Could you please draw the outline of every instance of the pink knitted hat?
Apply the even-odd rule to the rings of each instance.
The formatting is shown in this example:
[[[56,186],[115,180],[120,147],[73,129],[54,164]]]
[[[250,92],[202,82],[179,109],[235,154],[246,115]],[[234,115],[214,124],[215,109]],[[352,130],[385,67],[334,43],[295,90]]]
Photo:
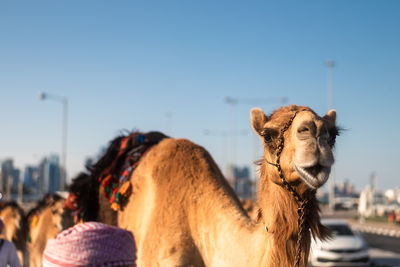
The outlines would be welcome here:
[[[135,262],[136,258],[136,248],[132,233],[126,230],[96,222],[86,222],[88,223],[79,224],[67,229],[56,236],[56,238],[48,240],[43,257],[43,266],[49,267],[58,266],[66,266],[70,267],[83,266],[136,266]]]

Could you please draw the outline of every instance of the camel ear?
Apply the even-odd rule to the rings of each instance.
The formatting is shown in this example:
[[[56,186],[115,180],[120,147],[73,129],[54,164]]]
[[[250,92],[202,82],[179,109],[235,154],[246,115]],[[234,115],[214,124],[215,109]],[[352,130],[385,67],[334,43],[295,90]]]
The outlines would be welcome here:
[[[332,109],[328,111],[324,117],[324,118],[328,123],[330,127],[334,127],[336,124],[336,111]]]
[[[251,125],[253,129],[257,134],[261,136],[261,133],[263,129],[264,124],[267,122],[267,117],[264,113],[260,108],[253,108],[251,111],[251,117],[250,115]]]

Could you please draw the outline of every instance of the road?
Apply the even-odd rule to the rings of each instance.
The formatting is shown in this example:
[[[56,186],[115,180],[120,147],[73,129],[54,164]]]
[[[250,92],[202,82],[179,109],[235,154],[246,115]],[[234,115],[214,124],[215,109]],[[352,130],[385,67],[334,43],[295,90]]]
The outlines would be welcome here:
[[[388,251],[375,248],[371,248],[370,251],[371,258],[372,262],[372,266],[387,267],[400,267],[400,254]]]
[[[400,266],[400,238],[382,234],[377,234],[359,231],[369,245],[372,261],[375,266]]]
[[[400,254],[400,238],[398,238],[387,236],[375,234],[365,233],[361,233],[364,238],[367,242],[371,248],[377,248],[383,250],[389,251]]]

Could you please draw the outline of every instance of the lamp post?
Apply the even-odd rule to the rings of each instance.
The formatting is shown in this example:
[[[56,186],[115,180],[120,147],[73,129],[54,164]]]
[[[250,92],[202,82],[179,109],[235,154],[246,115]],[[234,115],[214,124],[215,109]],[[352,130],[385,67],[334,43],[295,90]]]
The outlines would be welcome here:
[[[333,69],[336,63],[332,60],[328,60],[326,63],[328,70],[327,92],[328,100],[328,110],[332,109],[333,107]],[[329,207],[331,211],[334,211],[335,207],[335,182],[334,167],[332,167],[330,176],[329,191]]]
[[[331,60],[326,61],[326,65],[328,69],[328,78],[327,87],[328,93],[327,91],[328,99],[328,109],[333,109],[333,69],[335,65],[335,62]]]
[[[59,102],[63,105],[62,120],[62,145],[61,158],[61,162],[59,170],[59,190],[62,191],[64,190],[65,177],[66,171],[66,165],[67,133],[67,121],[68,105],[68,101],[66,97],[62,96],[54,95],[43,92],[41,92],[40,95],[40,99],[43,100],[47,99],[52,100]]]

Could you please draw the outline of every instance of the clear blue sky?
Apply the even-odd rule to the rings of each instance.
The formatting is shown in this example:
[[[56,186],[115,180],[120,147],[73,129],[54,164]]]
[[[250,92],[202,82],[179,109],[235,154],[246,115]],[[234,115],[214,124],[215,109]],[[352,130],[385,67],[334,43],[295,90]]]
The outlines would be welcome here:
[[[280,105],[277,101],[248,104],[244,102],[234,107],[224,102],[224,97],[263,99],[287,97],[290,103],[309,106],[322,116],[328,109],[326,60],[335,60],[334,77],[334,106],[338,114],[338,123],[347,129],[337,141],[335,176],[336,180],[348,179],[360,189],[367,185],[372,171],[377,173],[377,186],[381,189],[400,186],[398,167],[399,136],[400,62],[400,1],[359,0],[311,1],[10,1],[0,1],[0,158],[13,157],[18,167],[38,163],[41,157],[61,150],[61,105],[53,101],[40,101],[38,96],[41,91],[69,97],[69,118],[67,164],[70,177],[82,170],[85,157],[94,155],[123,129],[160,130],[172,136],[188,138],[208,149],[222,169],[234,158],[239,165],[251,165],[255,158],[257,144],[249,123],[249,111],[254,106],[260,106],[267,114]],[[247,135],[234,137],[222,135],[234,130],[247,130]],[[212,135],[203,134],[207,128]]]

